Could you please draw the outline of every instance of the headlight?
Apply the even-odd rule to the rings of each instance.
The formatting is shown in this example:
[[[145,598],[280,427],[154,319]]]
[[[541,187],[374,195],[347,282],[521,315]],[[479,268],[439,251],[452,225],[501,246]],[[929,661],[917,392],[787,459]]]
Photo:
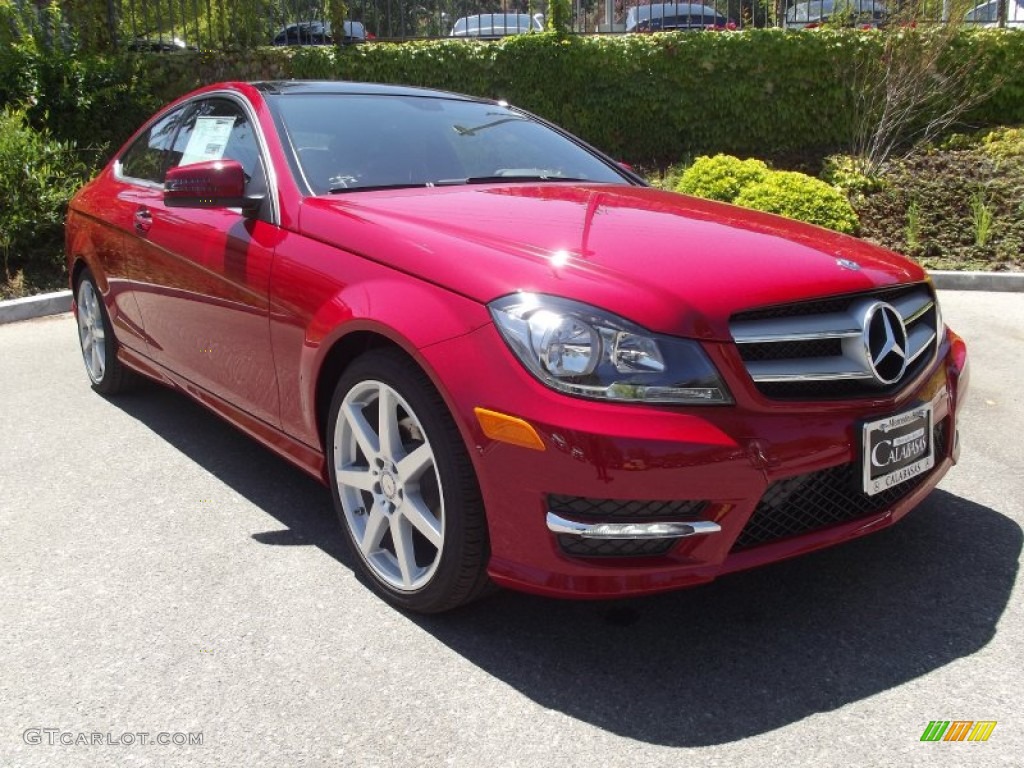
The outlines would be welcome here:
[[[934,302],[936,339],[936,348],[941,347],[946,335],[946,331],[938,294],[933,281],[930,276],[926,279],[930,287]]]
[[[682,404],[714,404],[731,403],[732,399],[718,373],[698,343],[690,340],[652,334],[624,319],[572,300],[521,292],[498,299],[489,304],[490,312],[502,336],[519,359],[534,375],[551,388],[570,394],[599,399]]]

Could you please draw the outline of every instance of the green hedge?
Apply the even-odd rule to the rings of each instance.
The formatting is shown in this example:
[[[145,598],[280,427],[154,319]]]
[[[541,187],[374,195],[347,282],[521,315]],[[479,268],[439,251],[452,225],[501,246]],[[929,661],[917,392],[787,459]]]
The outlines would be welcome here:
[[[514,36],[495,43],[447,40],[355,46],[338,50],[327,48],[258,49],[242,52],[76,58],[11,47],[0,52],[0,106],[11,101],[30,104],[29,114],[35,125],[47,125],[57,136],[100,145],[121,142],[155,106],[196,86],[225,79],[328,78],[422,85],[505,99],[562,125],[616,157],[640,165],[663,165],[685,156],[717,152],[761,156],[797,151],[827,152],[847,148],[851,122],[851,72],[858,57],[874,57],[881,48],[878,32],[825,30],[797,33],[768,29],[729,33],[712,32],[560,38],[552,34]],[[978,56],[984,63],[977,76],[1000,84],[991,98],[969,116],[975,124],[1024,123],[1024,32],[973,29],[960,35],[954,56]]]

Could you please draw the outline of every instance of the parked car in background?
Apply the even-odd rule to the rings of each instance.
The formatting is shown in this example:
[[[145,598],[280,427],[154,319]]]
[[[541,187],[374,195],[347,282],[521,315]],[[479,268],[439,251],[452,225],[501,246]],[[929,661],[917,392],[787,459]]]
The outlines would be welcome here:
[[[683,2],[679,3],[657,3],[649,5],[628,7],[625,32],[642,32],[700,30],[712,28],[725,28],[729,22],[727,17],[712,7],[696,3]]]
[[[66,253],[85,373],[96,392],[114,396],[141,374],[180,390],[328,486],[356,568],[382,597],[405,609],[437,613],[484,595],[492,583],[550,596],[602,598],[673,590],[861,537],[894,524],[925,498],[958,459],[960,415],[969,379],[966,345],[944,324],[934,286],[922,266],[871,243],[780,217],[658,190],[581,140],[505,103],[416,88],[353,83],[285,81],[210,85],[157,111],[68,205]],[[104,433],[78,434],[69,422],[68,440],[110,453],[145,447],[112,445]]]
[[[142,36],[133,39],[127,43],[128,50],[136,52],[166,52],[197,51],[198,47],[187,43],[179,37],[169,36]]]
[[[457,19],[449,36],[454,37],[467,37],[489,39],[495,39],[511,35],[543,31],[543,24],[540,18],[523,13],[489,13],[468,16]]]
[[[784,27],[791,29],[812,29],[830,23],[853,27],[870,28],[882,26],[888,20],[889,12],[884,4],[875,0],[807,0],[788,6],[784,18]]]
[[[329,22],[313,21],[296,22],[287,26],[276,34],[271,41],[273,45],[332,45],[336,42]],[[358,44],[374,38],[367,31],[363,23],[358,21],[345,21],[342,44]]]
[[[966,14],[965,21],[969,23],[987,27],[993,27],[998,26],[998,17],[999,5],[1005,0],[990,0],[976,6]],[[1024,28],[1024,3],[1019,0],[1008,0],[1005,23],[1008,28]]]

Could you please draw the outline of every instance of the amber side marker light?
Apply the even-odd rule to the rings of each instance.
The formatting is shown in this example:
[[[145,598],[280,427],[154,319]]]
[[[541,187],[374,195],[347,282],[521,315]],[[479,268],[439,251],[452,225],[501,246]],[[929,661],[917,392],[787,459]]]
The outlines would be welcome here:
[[[482,408],[477,407],[473,409],[485,435],[493,440],[541,451],[547,450],[545,444],[532,426],[524,420],[511,416]]]

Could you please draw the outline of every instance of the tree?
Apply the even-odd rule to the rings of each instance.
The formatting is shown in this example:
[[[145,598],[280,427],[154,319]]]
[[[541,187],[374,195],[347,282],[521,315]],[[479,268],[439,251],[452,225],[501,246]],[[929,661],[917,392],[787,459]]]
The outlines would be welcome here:
[[[860,160],[862,173],[873,175],[896,151],[910,149],[937,137],[997,89],[999,82],[995,76],[987,81],[977,75],[982,61],[970,43],[972,32],[964,29],[963,18],[972,0],[953,0],[948,22],[932,23],[934,0],[910,0],[891,20],[888,27],[863,38],[855,63],[852,84],[855,116],[852,133],[852,153]]]

